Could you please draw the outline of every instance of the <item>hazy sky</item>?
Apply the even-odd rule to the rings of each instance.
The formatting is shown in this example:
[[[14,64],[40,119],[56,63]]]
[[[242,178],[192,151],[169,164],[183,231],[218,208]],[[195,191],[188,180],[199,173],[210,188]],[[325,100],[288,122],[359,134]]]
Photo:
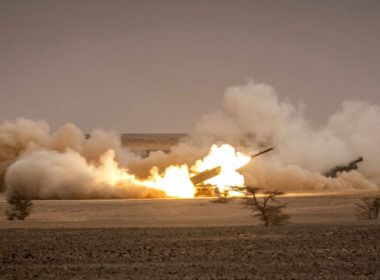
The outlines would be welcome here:
[[[308,117],[319,124],[346,99],[357,98],[380,104],[379,84],[380,76],[380,1],[346,0],[262,1],[207,1],[168,1],[54,0],[0,0],[0,120],[11,119],[20,116],[36,119],[45,119],[55,127],[71,120],[86,131],[96,127],[116,129],[121,132],[188,132],[199,116],[222,106],[224,88],[245,82],[250,77],[273,85],[281,97],[306,104]]]

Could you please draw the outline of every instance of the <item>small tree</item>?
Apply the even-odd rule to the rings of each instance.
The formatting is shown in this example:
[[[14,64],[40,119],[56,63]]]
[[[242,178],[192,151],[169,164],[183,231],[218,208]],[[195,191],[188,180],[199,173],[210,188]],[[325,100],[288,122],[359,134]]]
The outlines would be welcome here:
[[[268,191],[262,192],[263,197],[260,201],[257,197],[257,195],[261,190],[258,188],[250,186],[244,186],[242,187],[232,187],[233,190],[244,194],[246,202],[252,209],[256,217],[263,221],[265,226],[274,226],[283,224],[287,220],[289,219],[289,215],[283,213],[283,210],[286,206],[286,204],[281,203],[277,200],[277,196],[285,194],[283,192],[277,191]]]
[[[356,207],[356,216],[360,219],[370,220],[373,219],[378,219],[380,210],[380,197],[370,198],[371,197],[367,197],[362,199],[362,203],[355,203]]]
[[[215,194],[218,198],[214,200],[212,200],[212,202],[217,203],[228,203],[229,201],[229,191],[230,190],[226,189],[222,192],[216,187],[214,191]]]
[[[17,192],[12,193],[7,199],[8,205],[9,203],[9,208],[5,212],[6,215],[8,220],[12,220],[16,219],[20,220],[24,220],[31,212],[33,204],[30,199],[27,198]]]

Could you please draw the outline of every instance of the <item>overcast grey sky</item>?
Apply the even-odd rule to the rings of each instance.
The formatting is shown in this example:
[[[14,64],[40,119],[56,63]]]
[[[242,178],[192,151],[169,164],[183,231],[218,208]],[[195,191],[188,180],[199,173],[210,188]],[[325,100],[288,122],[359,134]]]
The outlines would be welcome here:
[[[0,0],[0,120],[11,119],[20,116],[36,119],[45,119],[55,127],[69,121],[75,123],[86,131],[96,127],[116,129],[121,132],[188,132],[199,116],[222,106],[223,91],[227,87],[242,83],[250,77],[273,85],[281,97],[307,104],[307,116],[316,123],[321,122],[346,99],[356,98],[380,104],[379,84],[380,78],[380,1],[331,0],[277,1],[206,1],[168,1],[54,0]]]

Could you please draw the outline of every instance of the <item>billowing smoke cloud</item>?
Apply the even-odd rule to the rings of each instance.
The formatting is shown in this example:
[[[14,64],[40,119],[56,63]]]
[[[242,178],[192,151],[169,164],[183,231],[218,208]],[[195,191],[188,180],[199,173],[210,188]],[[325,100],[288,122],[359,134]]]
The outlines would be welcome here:
[[[6,191],[11,193],[16,191],[29,197],[45,199],[52,198],[114,198],[131,197],[135,198],[158,197],[163,197],[164,193],[155,189],[148,188],[135,182],[135,176],[123,178],[123,185],[113,184],[112,179],[112,170],[107,170],[110,166],[117,165],[117,161],[123,161],[123,157],[132,160],[136,157],[127,150],[122,149],[120,139],[116,133],[99,130],[94,130],[89,138],[73,124],[67,124],[51,134],[48,124],[42,121],[36,122],[20,118],[12,122],[5,122],[0,128],[0,171],[2,183],[6,187]]]
[[[119,185],[112,182],[112,174],[109,173],[108,167],[114,165],[114,152],[107,152],[100,157],[100,164],[96,166],[88,163],[80,154],[69,149],[62,153],[50,150],[40,149],[22,157],[9,167],[6,176],[6,185],[11,187],[12,191],[16,191],[28,197],[47,199],[51,198],[68,199],[93,198],[126,198],[131,197],[136,198],[159,197],[166,196],[160,191],[136,184],[133,176],[123,179],[123,184]]]
[[[313,190],[349,190],[361,188],[375,189],[380,183],[380,174],[378,170],[380,163],[380,150],[377,145],[380,141],[380,106],[366,103],[361,101],[344,101],[338,112],[329,117],[325,126],[318,129],[313,128],[307,121],[304,115],[304,107],[300,105],[296,106],[284,100],[280,100],[273,88],[267,85],[250,81],[244,85],[228,88],[225,93],[223,110],[203,117],[202,121],[197,124],[195,134],[204,139],[211,139],[215,140],[215,136],[222,137],[228,142],[243,149],[264,146],[276,146],[276,151],[265,156],[265,160],[259,159],[250,163],[245,169],[244,173],[248,183],[264,187],[298,191]],[[362,155],[365,160],[360,166],[358,172],[350,172],[335,179],[327,178],[321,174],[336,165],[348,162]]]
[[[159,151],[151,153],[148,158],[140,158],[121,145],[120,138],[116,133],[99,130],[92,131],[89,137],[73,124],[67,124],[52,133],[46,122],[20,119],[0,125],[0,177],[7,192],[17,191],[34,198],[75,198],[160,197],[164,196],[163,192],[140,184],[137,178],[146,178],[151,175],[153,165],[162,170],[173,164],[191,164],[206,154],[211,145],[215,143],[226,143],[234,145],[238,150],[247,153],[256,151],[264,147],[277,146],[275,151],[252,161],[242,170],[248,184],[270,189],[279,189],[287,191],[329,191],[367,189],[377,189],[380,182],[380,174],[378,170],[380,163],[380,106],[358,101],[344,101],[338,112],[328,118],[325,125],[317,129],[310,125],[304,115],[305,108],[280,99],[271,86],[260,83],[249,82],[243,85],[227,88],[224,97],[224,107],[218,111],[205,115],[196,124],[193,132],[168,154]],[[340,174],[337,178],[327,178],[321,174],[336,165],[349,162],[361,155],[365,159],[358,170]],[[108,170],[109,166],[116,166],[129,171],[121,186],[113,181],[113,170]]]

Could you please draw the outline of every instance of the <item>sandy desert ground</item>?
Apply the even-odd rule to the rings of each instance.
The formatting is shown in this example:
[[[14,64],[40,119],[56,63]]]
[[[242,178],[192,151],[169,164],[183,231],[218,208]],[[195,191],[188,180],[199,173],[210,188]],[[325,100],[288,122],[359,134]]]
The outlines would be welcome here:
[[[208,199],[175,200],[171,199],[149,200],[87,200],[35,201],[34,211],[30,218],[23,222],[5,220],[3,210],[6,204],[3,197],[0,201],[0,279],[193,279],[380,279],[380,223],[376,221],[363,221],[355,219],[354,204],[360,195],[356,194],[342,195],[330,195],[292,196],[281,198],[289,204],[287,211],[291,216],[290,224],[284,226],[264,228],[238,200],[227,204],[210,203]]]

